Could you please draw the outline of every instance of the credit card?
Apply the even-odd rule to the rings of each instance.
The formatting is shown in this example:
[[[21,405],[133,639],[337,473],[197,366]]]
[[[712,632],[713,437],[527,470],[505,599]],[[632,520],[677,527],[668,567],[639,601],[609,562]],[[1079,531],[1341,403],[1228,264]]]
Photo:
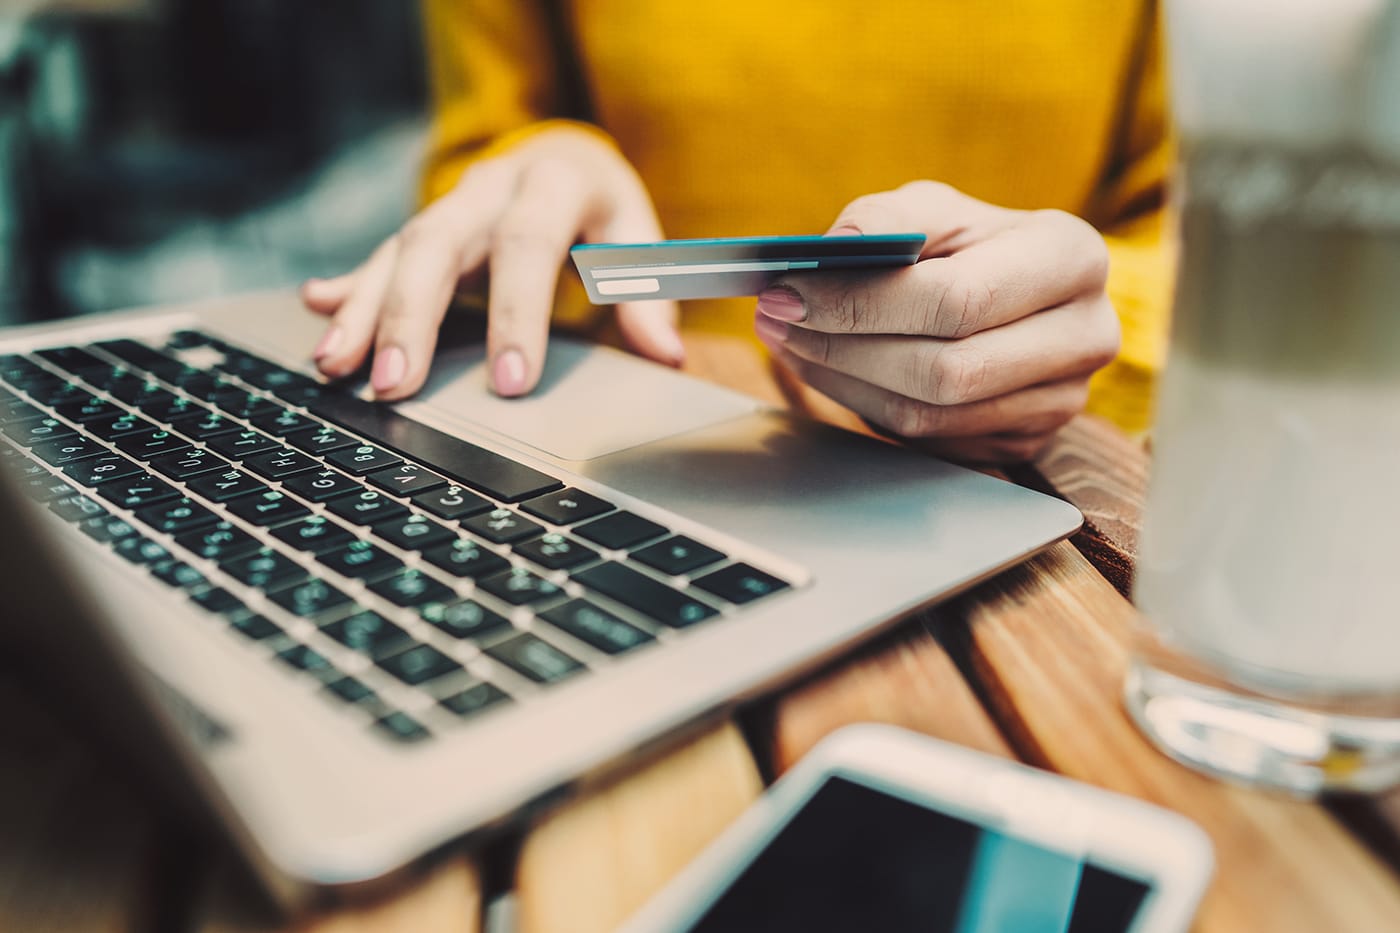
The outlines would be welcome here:
[[[690,299],[757,295],[773,278],[787,272],[911,266],[917,259],[926,239],[922,233],[842,236],[771,236],[675,240],[629,244],[582,244],[569,251],[592,303],[603,304],[639,299]]]

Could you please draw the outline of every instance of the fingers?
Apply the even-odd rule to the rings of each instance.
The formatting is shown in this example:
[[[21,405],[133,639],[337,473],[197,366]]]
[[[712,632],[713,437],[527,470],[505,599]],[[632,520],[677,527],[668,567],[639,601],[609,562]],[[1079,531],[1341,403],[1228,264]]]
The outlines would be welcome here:
[[[1109,301],[1102,295],[1055,308],[957,340],[899,335],[829,334],[756,316],[756,327],[766,342],[781,345],[789,353],[819,367],[839,372],[909,398],[945,407],[992,398],[1032,385],[1086,376],[1111,361],[1118,351],[1120,335],[1117,319]]]
[[[591,208],[589,189],[572,164],[556,159],[535,160],[521,175],[515,195],[499,221],[492,238],[489,258],[491,281],[487,346],[493,389],[507,398],[527,393],[537,384],[542,367],[558,275],[568,251]]]
[[[983,438],[1003,434],[1021,437],[1053,433],[1082,409],[1087,398],[1088,378],[1078,377],[1026,387],[998,396],[955,405],[939,405],[906,396],[848,375],[813,364],[779,346],[773,348],[774,355],[812,387],[855,411],[869,422],[908,440],[925,440],[955,438]]]
[[[374,339],[375,360],[369,381],[378,399],[399,400],[417,391],[427,376],[441,323],[461,276],[480,265],[485,253],[489,225],[503,207],[507,194],[499,185],[499,177],[483,178],[480,173],[465,178],[456,190],[427,208],[405,226],[399,236],[399,247],[393,271],[383,293]]]
[[[330,315],[337,311],[352,291],[360,269],[348,273],[331,279],[312,278],[303,283],[300,294],[304,305],[311,311],[324,315]]]
[[[1087,223],[1061,211],[1041,211],[1022,214],[1016,222],[948,256],[928,259],[895,271],[797,274],[782,277],[759,297],[759,310],[772,317],[826,333],[885,333],[957,338],[1014,321],[1082,295],[1101,291],[1107,274],[1107,252],[1101,238]]]
[[[827,234],[882,234],[922,232],[927,238],[920,258],[943,256],[981,240],[1011,223],[1018,213],[973,198],[944,183],[929,181],[914,181],[893,190],[865,195],[854,200],[843,209]]]
[[[624,339],[630,347],[644,357],[677,368],[684,363],[684,348],[679,335],[679,307],[675,301],[623,301],[615,306],[618,324]],[[627,187],[618,204],[602,225],[585,231],[589,242],[648,242],[662,239],[661,227],[639,182]]]
[[[335,312],[331,324],[312,355],[322,372],[331,377],[341,377],[353,372],[363,361],[371,345],[383,296],[393,271],[399,248],[399,239],[397,234],[380,245],[356,274],[352,290]]]

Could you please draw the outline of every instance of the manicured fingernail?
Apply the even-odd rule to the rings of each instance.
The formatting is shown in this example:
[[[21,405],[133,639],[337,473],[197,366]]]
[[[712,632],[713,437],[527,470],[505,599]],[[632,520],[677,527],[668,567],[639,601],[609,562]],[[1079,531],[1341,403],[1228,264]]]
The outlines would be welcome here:
[[[757,310],[763,314],[778,320],[796,322],[804,320],[806,315],[801,296],[794,290],[786,286],[774,286],[763,290],[758,296]]]
[[[767,343],[782,343],[786,341],[789,330],[789,325],[783,321],[777,320],[764,314],[756,314],[755,319],[755,328],[761,340]]]
[[[338,327],[331,327],[323,335],[313,352],[313,360],[318,361],[332,354],[339,345],[343,336],[342,330]]]
[[[392,390],[403,380],[407,369],[407,359],[403,349],[392,345],[376,351],[370,382],[372,387],[377,394]]]
[[[843,224],[828,231],[827,236],[857,236],[862,235],[862,231],[858,227],[848,224]]]
[[[495,391],[502,396],[516,396],[525,392],[526,370],[524,357],[518,350],[511,348],[498,353],[492,365],[492,380]]]

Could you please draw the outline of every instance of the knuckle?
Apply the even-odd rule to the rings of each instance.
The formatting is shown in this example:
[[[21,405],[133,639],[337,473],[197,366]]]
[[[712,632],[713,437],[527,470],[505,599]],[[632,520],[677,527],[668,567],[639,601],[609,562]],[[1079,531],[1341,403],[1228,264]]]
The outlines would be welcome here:
[[[1000,456],[1009,462],[1017,462],[1033,460],[1046,450],[1053,438],[1053,434],[1048,433],[1028,436],[1003,439],[996,447]]]
[[[924,402],[905,396],[893,393],[885,401],[883,424],[900,436],[911,438],[921,438],[933,435],[937,430],[938,413],[936,408]]]
[[[1075,244],[1074,250],[1079,266],[1078,271],[1086,289],[1102,289],[1107,281],[1110,264],[1110,254],[1106,242],[1096,228],[1081,217],[1060,209],[1042,209],[1032,213],[1035,218],[1049,225],[1061,236]]]
[[[985,356],[958,343],[943,344],[930,366],[928,399],[936,404],[945,405],[962,404],[978,397],[988,375],[988,365]]]
[[[906,183],[900,187],[900,191],[921,196],[930,199],[946,198],[958,193],[954,187],[944,182],[926,179],[917,179]]]
[[[995,305],[996,297],[994,287],[986,280],[973,280],[963,277],[951,281],[938,296],[930,312],[932,319],[927,322],[930,331],[954,339],[966,337],[982,329],[983,324],[989,317]]]

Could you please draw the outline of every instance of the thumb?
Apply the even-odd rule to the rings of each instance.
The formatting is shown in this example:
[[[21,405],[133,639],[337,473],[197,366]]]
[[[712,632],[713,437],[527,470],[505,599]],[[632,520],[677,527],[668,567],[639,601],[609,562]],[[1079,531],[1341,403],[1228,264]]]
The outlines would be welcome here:
[[[914,181],[892,190],[862,196],[852,201],[841,211],[826,235],[869,235],[903,233],[923,233],[926,238],[920,259],[950,255],[1005,229],[1013,223],[1017,212],[992,205],[974,198],[946,184],[930,181]]]

